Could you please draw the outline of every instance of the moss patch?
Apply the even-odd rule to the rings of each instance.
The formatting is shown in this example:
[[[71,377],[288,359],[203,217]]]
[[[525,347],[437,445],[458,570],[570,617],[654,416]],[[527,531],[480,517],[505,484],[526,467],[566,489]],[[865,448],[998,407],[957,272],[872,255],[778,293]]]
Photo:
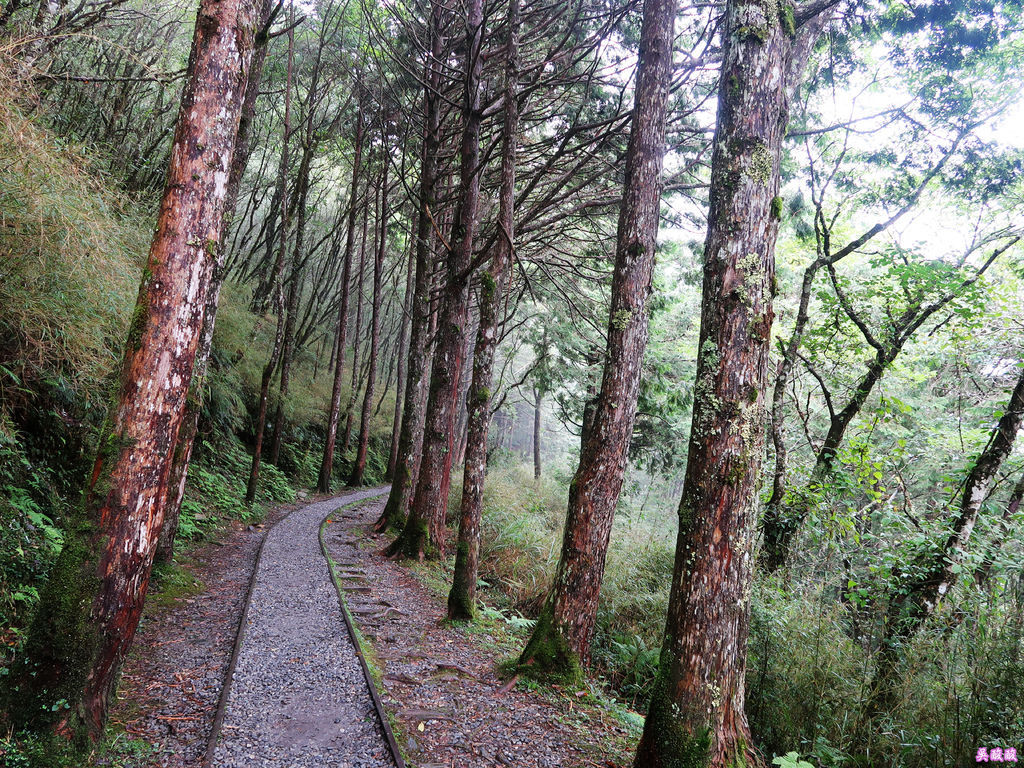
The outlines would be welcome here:
[[[540,680],[567,683],[577,683],[583,679],[583,672],[577,655],[571,650],[554,621],[552,605],[549,601],[542,610],[529,640],[519,660],[517,670],[522,675]]]
[[[646,722],[641,752],[648,758],[655,758],[663,768],[706,768],[710,765],[711,731],[705,726],[692,731],[683,718],[679,706],[672,701],[668,694],[668,684],[663,670],[656,681]],[[667,666],[663,662],[662,670]]]

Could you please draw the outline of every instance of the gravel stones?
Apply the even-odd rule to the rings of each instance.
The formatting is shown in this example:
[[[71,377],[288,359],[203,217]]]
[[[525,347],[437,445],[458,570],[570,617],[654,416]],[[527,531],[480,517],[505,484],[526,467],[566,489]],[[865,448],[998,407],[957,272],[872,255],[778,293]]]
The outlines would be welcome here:
[[[323,518],[339,507],[384,493],[376,488],[309,505],[291,513],[268,533],[256,574],[240,651],[232,680],[224,721],[212,764],[218,768],[303,768],[323,765],[338,768],[393,768],[394,763],[387,747],[365,679],[347,633],[326,562],[319,548],[318,531]]]

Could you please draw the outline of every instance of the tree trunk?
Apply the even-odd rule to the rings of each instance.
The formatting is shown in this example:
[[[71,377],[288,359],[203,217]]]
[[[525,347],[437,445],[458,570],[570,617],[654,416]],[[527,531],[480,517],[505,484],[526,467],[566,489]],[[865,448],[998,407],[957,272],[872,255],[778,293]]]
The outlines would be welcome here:
[[[66,8],[67,4],[66,0],[41,0],[30,32],[28,42],[19,52],[19,64],[18,69],[20,76],[26,78],[30,76],[37,60],[45,54],[49,46],[50,40],[47,33],[51,32],[50,25]]]
[[[780,211],[779,160],[788,113],[786,77],[795,24],[791,11],[744,0],[727,0],[717,122],[714,141],[695,396],[666,632],[648,715],[635,760],[637,768],[684,765],[724,767],[761,764],[752,744],[744,708],[744,685],[758,477],[763,458],[765,397],[773,316],[774,252]]]
[[[280,379],[269,461],[275,465],[279,464],[281,446],[285,429],[284,408],[290,386],[290,379],[296,341],[296,324],[302,290],[303,264],[302,252],[306,225],[306,208],[310,182],[309,177],[310,167],[315,150],[315,142],[310,142],[305,149],[296,181],[297,195],[295,238],[292,253],[292,264],[286,309],[286,316],[280,366]]]
[[[219,297],[224,278],[224,268],[226,252],[226,235],[235,213],[239,188],[251,151],[250,140],[269,37],[266,28],[270,21],[274,0],[263,0],[258,22],[260,33],[256,35],[224,202],[222,231],[217,250],[217,260],[208,290],[203,322],[190,391],[176,444],[169,482],[165,516],[155,555],[156,562],[169,562],[173,559],[174,547],[187,480],[187,474],[198,429],[210,353],[212,348]]]
[[[625,171],[625,181],[619,218],[604,373],[592,431],[585,435],[578,468],[570,487],[566,525],[554,585],[519,663],[532,666],[544,673],[574,677],[588,660],[612,522],[622,483],[635,416],[642,364],[648,336],[650,295],[660,211],[667,93],[671,77],[675,0],[647,0],[644,6],[635,97]]]
[[[342,290],[336,336],[334,378],[324,451],[317,489],[322,493],[330,493],[337,431],[339,421],[342,389],[344,378],[344,352],[346,344],[347,321],[348,317],[352,254],[354,244],[357,207],[357,194],[364,138],[363,102],[360,98],[357,119],[354,146],[354,154],[350,193],[350,206],[348,216],[343,272],[341,280]]]
[[[279,230],[279,247],[272,278],[275,293],[276,329],[270,356],[263,370],[255,429],[254,451],[246,491],[246,503],[252,505],[255,501],[257,491],[269,402],[269,395],[272,378],[277,368],[283,344],[285,317],[285,307],[283,279],[284,263],[288,241],[289,222],[287,185],[290,130],[291,93],[294,64],[294,29],[290,25],[288,35],[289,41],[282,148],[278,181],[277,197],[280,201],[281,224]],[[294,6],[291,6],[292,14],[294,17]]]
[[[1024,475],[1021,475],[1011,492],[1001,519],[999,523],[1000,531],[991,539],[986,553],[974,574],[975,581],[979,588],[983,590],[987,588],[998,549],[1005,540],[1002,534],[1009,534],[1012,529],[1012,520],[1019,512],[1024,501]]]
[[[397,353],[397,366],[395,406],[388,466],[385,476],[385,481],[392,481],[395,475],[398,460],[403,410],[403,401],[402,394],[406,379],[406,369],[408,349],[408,334],[407,330],[411,308],[415,254],[415,247],[414,238],[410,236],[410,252],[408,258],[405,292],[401,309],[402,313],[401,321],[399,325],[399,345]]]
[[[773,433],[776,449],[776,469],[773,475],[773,492],[765,511],[763,522],[764,544],[760,558],[762,566],[767,573],[773,573],[785,564],[793,540],[810,510],[812,496],[832,472],[839,449],[848,426],[863,407],[872,391],[891,361],[883,351],[879,351],[869,364],[865,374],[850,400],[838,413],[832,414],[829,429],[816,457],[807,486],[788,507],[784,502],[785,490],[785,447],[780,452],[781,436],[777,439]],[[781,411],[781,401],[784,396],[777,380],[772,412]]]
[[[368,233],[369,211],[369,194],[364,202],[362,229],[359,251],[359,267],[357,276],[355,296],[356,302],[356,312],[353,342],[353,351],[349,401],[346,407],[345,416],[345,423],[342,444],[342,452],[346,453],[350,445],[355,405],[358,398],[360,379],[360,362],[362,322],[363,290],[366,260],[366,248]]]
[[[824,265],[829,271],[840,304],[846,313],[863,332],[867,341],[876,351],[851,398],[839,412],[831,412],[830,427],[818,452],[806,491],[798,496],[790,509],[768,507],[763,523],[765,544],[762,560],[764,567],[770,572],[782,566],[787,558],[792,541],[810,510],[812,493],[819,490],[832,472],[839,448],[850,424],[863,408],[874,388],[920,326],[930,317],[979,279],[995,260],[1019,240],[1021,236],[1013,236],[1004,244],[994,249],[988,259],[970,276],[966,278],[938,299],[928,304],[921,298],[909,307],[893,323],[883,340],[876,339],[853,308],[837,282],[833,265],[837,259],[824,260]]]
[[[466,445],[468,434],[468,408],[467,399],[472,382],[473,366],[473,360],[477,330],[472,321],[468,321],[463,354],[464,363],[460,378],[457,400],[457,414],[455,422],[453,466],[457,466],[464,463]]]
[[[479,299],[480,316],[473,359],[473,377],[467,402],[468,419],[458,540],[452,587],[448,599],[448,619],[453,620],[472,620],[475,615],[476,602],[475,595],[478,575],[483,492],[486,475],[488,429],[491,415],[493,368],[498,339],[499,316],[510,275],[514,243],[515,169],[519,118],[518,101],[520,0],[509,0],[507,19],[508,33],[505,67],[504,112],[498,222],[499,236],[488,270],[482,275]]]
[[[20,668],[19,712],[12,713],[21,725],[52,729],[65,738],[100,740],[119,671],[138,625],[163,515],[174,447],[181,423],[200,335],[207,291],[221,233],[223,209],[253,43],[256,3],[243,0],[204,0],[200,6],[162,204],[125,351],[117,404],[108,417],[91,477],[77,515],[68,525],[66,542],[41,599]]]
[[[384,157],[381,184],[381,202],[378,221],[379,233],[379,241],[374,264],[372,309],[368,371],[363,401],[356,457],[349,483],[353,487],[362,485],[367,459],[369,432],[375,389],[379,341],[380,337],[383,264],[387,241],[388,205],[388,160]]]
[[[541,460],[541,422],[542,392],[538,389],[534,391],[535,397],[534,417],[533,426],[533,452],[534,474],[535,480],[540,480],[542,471]]]
[[[460,376],[464,362],[466,333],[469,305],[469,283],[480,191],[480,87],[482,64],[480,57],[483,33],[483,0],[468,0],[466,8],[465,84],[462,114],[463,126],[460,151],[460,183],[456,223],[446,267],[446,277],[426,413],[421,462],[415,495],[403,533],[392,545],[388,552],[423,559],[430,545],[443,555],[445,544],[445,522],[449,491]]]
[[[408,509],[418,476],[424,419],[424,402],[421,395],[430,360],[428,327],[430,320],[430,293],[433,233],[431,216],[436,194],[437,174],[437,158],[440,142],[440,63],[443,47],[441,28],[442,5],[435,0],[431,4],[429,27],[431,54],[427,59],[424,93],[424,130],[420,177],[419,207],[417,216],[415,286],[411,304],[412,311],[407,379],[405,383],[405,395],[396,471],[386,506],[375,527],[379,531],[405,523]]]
[[[764,546],[761,551],[760,564],[768,573],[774,572],[784,564],[793,537],[799,528],[802,518],[799,512],[792,514],[784,505],[787,489],[787,452],[785,442],[785,393],[809,319],[809,305],[815,278],[822,267],[832,270],[835,264],[858,250],[913,209],[930,183],[942,170],[967,133],[963,132],[919,182],[904,204],[884,222],[879,222],[835,252],[832,251],[830,224],[826,220],[819,201],[815,215],[815,229],[818,246],[817,256],[804,272],[794,329],[779,361],[773,395],[771,415],[771,436],[775,458],[771,492],[763,517]],[[789,87],[792,92],[808,57],[815,35],[805,34],[800,37],[804,47],[790,55]],[[834,457],[842,438],[842,434],[854,414],[845,420],[841,430],[836,430],[836,414],[830,413],[833,422],[826,443],[827,449],[819,454],[830,462]],[[857,391],[870,390],[877,378],[869,368],[868,375],[873,381],[863,380]]]

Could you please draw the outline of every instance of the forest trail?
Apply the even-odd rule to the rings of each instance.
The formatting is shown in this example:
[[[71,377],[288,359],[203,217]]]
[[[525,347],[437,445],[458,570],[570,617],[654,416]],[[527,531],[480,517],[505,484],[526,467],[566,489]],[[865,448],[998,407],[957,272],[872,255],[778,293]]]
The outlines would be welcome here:
[[[323,518],[341,507],[388,492],[386,487],[351,493],[298,508],[268,531],[253,580],[252,592],[220,733],[209,764],[216,767],[304,768],[329,765],[350,768],[392,768],[394,764],[356,653],[346,630],[327,563],[320,549],[318,534]]]

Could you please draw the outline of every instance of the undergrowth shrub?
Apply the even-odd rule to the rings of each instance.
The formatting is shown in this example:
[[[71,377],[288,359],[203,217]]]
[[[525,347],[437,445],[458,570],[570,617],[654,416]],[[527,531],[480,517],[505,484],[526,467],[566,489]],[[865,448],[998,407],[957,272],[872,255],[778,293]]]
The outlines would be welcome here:
[[[867,719],[864,711],[878,643],[868,638],[851,639],[849,610],[824,589],[802,591],[784,588],[773,580],[756,584],[753,596],[747,679],[747,710],[754,739],[767,754],[785,754],[795,749],[821,766],[941,768],[973,764],[978,747],[1015,746],[1024,742],[1024,620],[1020,593],[1008,600],[962,590],[955,596],[956,608],[943,604],[931,622],[902,647],[895,709]]]
[[[221,436],[213,443],[204,441],[197,449],[190,467],[181,512],[178,535],[185,540],[198,538],[229,519],[239,519],[245,522],[256,522],[262,519],[268,507],[283,503],[292,503],[295,499],[295,491],[282,471],[268,462],[261,464],[260,481],[255,505],[250,508],[244,501],[247,482],[251,464],[251,458],[241,443],[232,435]]]
[[[63,535],[53,518],[55,514],[38,500],[46,494],[46,487],[40,481],[10,427],[0,417],[0,649],[0,670],[5,666],[10,654],[19,647],[24,638],[24,630],[38,600],[40,584],[63,544]]]

